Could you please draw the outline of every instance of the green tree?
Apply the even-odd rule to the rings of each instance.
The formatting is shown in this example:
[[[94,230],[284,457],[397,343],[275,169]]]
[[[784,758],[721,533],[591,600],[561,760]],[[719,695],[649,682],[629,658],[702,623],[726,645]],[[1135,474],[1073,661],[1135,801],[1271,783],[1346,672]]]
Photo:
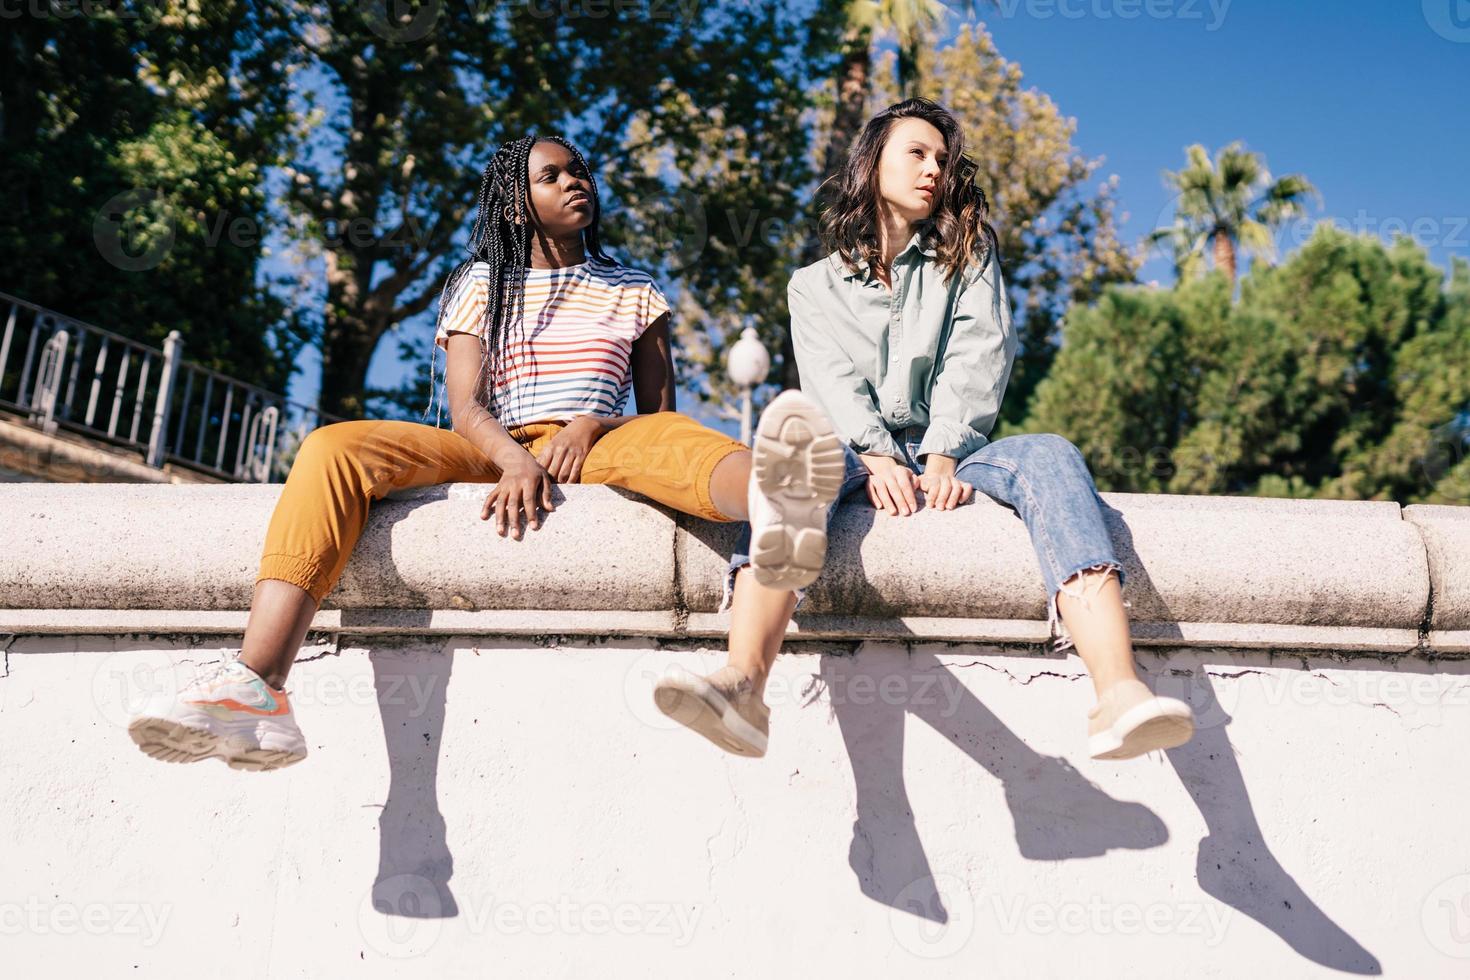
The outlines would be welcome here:
[[[0,266],[7,270],[3,290],[157,347],[173,328],[184,334],[188,358],[283,391],[303,341],[294,318],[259,275],[266,210],[265,173],[288,150],[286,96],[278,64],[292,47],[288,27],[275,9],[255,0],[220,0],[205,7],[180,1],[103,5],[65,17],[53,8],[31,8],[27,16],[7,19],[0,62]]]
[[[1066,434],[1087,454],[1102,490],[1466,502],[1470,471],[1465,455],[1470,389],[1470,263],[1456,258],[1448,281],[1414,242],[1401,238],[1392,245],[1321,225],[1308,243],[1276,267],[1257,266],[1242,280],[1240,300],[1232,306],[1230,281],[1221,273],[1181,281],[1172,289],[1112,287],[1092,306],[1077,306],[1067,314],[1065,340],[1052,371],[1040,386],[1025,429]]]
[[[784,73],[806,40],[783,3],[765,0],[729,8],[703,4],[682,17],[665,16],[673,7],[551,18],[523,5],[385,4],[375,19],[372,4],[333,6],[326,13],[303,7],[308,54],[331,94],[303,117],[320,151],[292,162],[290,203],[305,247],[318,252],[325,262],[327,296],[322,318],[323,408],[359,412],[374,395],[394,409],[418,411],[427,400],[427,387],[414,381],[391,393],[366,391],[367,366],[381,339],[398,324],[432,308],[447,271],[461,259],[454,244],[465,231],[480,168],[493,144],[528,131],[561,132],[579,144],[597,169],[606,204],[605,239],[631,259],[662,275],[679,265],[648,243],[664,240],[680,210],[660,167],[689,161],[706,149],[727,147],[748,155],[693,189],[711,214],[738,205],[780,211],[760,179],[780,171],[789,158],[794,96]],[[749,293],[741,263],[725,263],[710,274],[697,270],[701,288],[714,295]],[[428,345],[403,341],[399,351],[413,361],[425,356]],[[340,229],[369,229],[355,241]]]
[[[1150,236],[1149,243],[1170,248],[1180,277],[1198,273],[1206,247],[1212,248],[1215,268],[1224,272],[1232,284],[1236,278],[1238,253],[1274,259],[1273,231],[1287,220],[1305,215],[1305,203],[1318,192],[1300,173],[1273,180],[1261,155],[1247,150],[1238,140],[1218,151],[1213,162],[1202,145],[1196,144],[1186,149],[1187,165],[1179,171],[1164,171],[1165,185],[1176,192],[1175,219],[1169,227],[1158,229]]]

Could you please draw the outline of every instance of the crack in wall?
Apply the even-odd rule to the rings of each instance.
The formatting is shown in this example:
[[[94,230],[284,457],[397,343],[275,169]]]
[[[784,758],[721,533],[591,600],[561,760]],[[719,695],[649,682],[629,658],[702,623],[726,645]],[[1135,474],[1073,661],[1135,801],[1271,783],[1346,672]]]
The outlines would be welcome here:
[[[1428,582],[1428,592],[1423,616],[1418,627],[1418,636],[1415,651],[1422,655],[1433,656],[1433,652],[1430,648],[1429,640],[1434,614],[1436,594],[1433,560],[1430,551],[1428,539],[1423,527],[1405,516],[1401,505],[1399,511],[1401,519],[1413,526],[1424,551],[1424,559]]]
[[[672,565],[673,571],[673,600],[672,604],[673,630],[676,636],[682,637],[686,635],[690,612],[685,597],[683,546],[686,539],[686,533],[682,517],[676,516],[674,522]]]
[[[1064,673],[1053,671],[1036,671],[1023,679],[1005,668],[982,660],[977,660],[965,663],[944,664],[943,667],[949,669],[960,669],[978,666],[1003,674],[1010,680],[1021,686],[1027,686],[1037,679],[1043,677],[1051,677],[1071,681],[1075,681],[1086,678],[1086,674],[1076,673]]]

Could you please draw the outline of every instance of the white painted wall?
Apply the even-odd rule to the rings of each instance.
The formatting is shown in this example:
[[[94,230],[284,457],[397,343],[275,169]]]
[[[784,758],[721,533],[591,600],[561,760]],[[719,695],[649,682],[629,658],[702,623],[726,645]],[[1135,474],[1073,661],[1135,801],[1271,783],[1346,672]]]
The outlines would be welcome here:
[[[6,977],[788,977],[1218,977],[1365,974],[1418,978],[1470,976],[1470,767],[1470,664],[1410,658],[1275,660],[1254,651],[1143,651],[1139,660],[1157,687],[1193,700],[1201,728],[1186,748],[1123,763],[1091,762],[1083,750],[1090,689],[1077,660],[1020,655],[981,645],[801,644],[780,658],[767,699],[773,704],[771,753],[761,761],[728,756],[657,714],[648,689],[670,663],[711,670],[720,649],[632,638],[546,646],[521,638],[373,639],[318,656],[308,649],[289,684],[312,755],[300,766],[269,774],[236,773],[216,761],[173,767],[144,757],[123,730],[129,703],[238,647],[238,637],[15,636],[0,684],[0,969]]]

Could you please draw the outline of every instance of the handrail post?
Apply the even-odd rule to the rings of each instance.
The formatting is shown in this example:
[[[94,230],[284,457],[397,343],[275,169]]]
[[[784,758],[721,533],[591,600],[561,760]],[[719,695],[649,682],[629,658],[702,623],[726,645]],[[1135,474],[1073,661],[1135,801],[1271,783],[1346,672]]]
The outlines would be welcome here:
[[[146,462],[151,467],[162,468],[166,454],[166,435],[171,406],[173,389],[183,346],[182,336],[178,330],[171,330],[164,342],[164,365],[154,409]]]
[[[55,332],[43,347],[36,373],[36,381],[31,393],[31,417],[45,433],[54,433],[58,426],[54,419],[55,407],[60,385],[65,371],[65,360],[69,337],[68,332],[63,329]]]

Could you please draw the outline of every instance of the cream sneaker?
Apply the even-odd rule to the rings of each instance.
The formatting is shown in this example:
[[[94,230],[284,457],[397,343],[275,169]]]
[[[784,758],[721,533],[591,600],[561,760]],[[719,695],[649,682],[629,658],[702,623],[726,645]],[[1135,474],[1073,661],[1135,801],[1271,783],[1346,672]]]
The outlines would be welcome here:
[[[1094,759],[1120,760],[1132,758],[1153,750],[1174,748],[1187,742],[1195,732],[1193,714],[1188,705],[1179,700],[1155,695],[1139,680],[1120,681],[1105,691],[1089,714],[1089,754]]]
[[[751,681],[735,666],[726,666],[702,678],[676,665],[655,684],[654,701],[661,711],[733,754],[758,758],[766,753],[769,729],[769,709],[754,691]]]
[[[846,470],[842,444],[824,413],[800,391],[788,390],[778,395],[763,412],[754,438],[752,471],[748,497],[751,532],[751,564],[757,582],[771,589],[790,590],[802,589],[818,578],[826,557],[828,509],[841,489]]]

